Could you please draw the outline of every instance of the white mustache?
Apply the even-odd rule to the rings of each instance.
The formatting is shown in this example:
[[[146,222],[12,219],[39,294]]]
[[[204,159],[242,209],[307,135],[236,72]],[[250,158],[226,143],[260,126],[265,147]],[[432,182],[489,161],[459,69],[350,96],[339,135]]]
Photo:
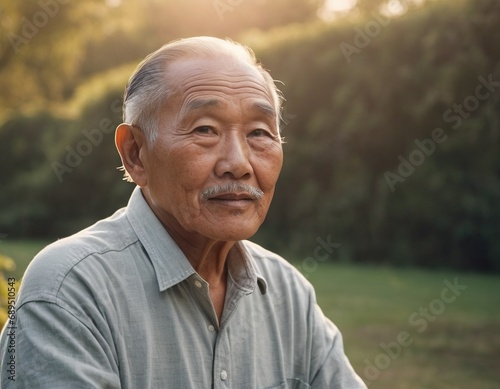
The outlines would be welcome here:
[[[201,199],[205,201],[213,197],[229,193],[239,193],[244,192],[250,195],[253,200],[258,200],[262,198],[264,194],[263,191],[250,185],[238,182],[233,182],[221,185],[217,185],[208,188],[202,191],[201,195]]]

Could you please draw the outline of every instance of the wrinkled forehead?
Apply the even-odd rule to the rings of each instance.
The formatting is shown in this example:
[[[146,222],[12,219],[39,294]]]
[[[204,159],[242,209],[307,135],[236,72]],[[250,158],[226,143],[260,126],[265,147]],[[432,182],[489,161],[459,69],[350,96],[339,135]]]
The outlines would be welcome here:
[[[187,99],[194,94],[209,94],[220,95],[229,94],[235,96],[251,96],[261,98],[271,103],[275,110],[278,109],[276,100],[270,85],[261,72],[254,66],[237,58],[226,56],[219,57],[196,57],[181,59],[174,62],[169,65],[166,71],[166,81],[169,85],[171,89],[171,95],[176,95],[182,99]]]

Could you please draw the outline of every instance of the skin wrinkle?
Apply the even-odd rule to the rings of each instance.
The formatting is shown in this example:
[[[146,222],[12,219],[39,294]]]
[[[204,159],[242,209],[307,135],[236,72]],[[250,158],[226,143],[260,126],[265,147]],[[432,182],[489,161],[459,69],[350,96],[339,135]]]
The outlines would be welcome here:
[[[212,98],[213,99],[196,99],[186,104],[187,115],[194,111],[204,108],[209,108],[221,104],[220,100]],[[257,102],[252,105],[252,109],[256,109],[269,116],[273,119],[276,119],[276,115],[275,111],[273,107],[267,104],[261,102]]]
[[[233,85],[233,86],[228,83],[228,85],[222,85],[217,89],[230,89],[236,94],[254,93],[256,92],[260,93],[263,90],[246,86],[237,86]],[[205,87],[198,86],[194,86],[189,90],[185,91],[184,95],[189,95],[193,93],[205,92],[210,93],[217,93],[219,90],[211,90]],[[227,92],[221,91],[225,94]]]
[[[262,92],[265,91],[261,88],[255,88],[251,86],[246,85],[242,85],[240,86],[231,81],[225,82],[221,82],[219,81],[221,87],[228,88],[229,88],[240,93],[244,93],[249,92],[256,90],[257,91]],[[185,92],[187,93],[205,91],[209,91],[206,87],[197,85],[198,86],[192,86],[190,90],[186,90]]]
[[[267,86],[264,87],[249,77],[235,77],[238,81],[230,80],[231,76],[226,74],[222,76],[217,74],[210,73],[206,72],[200,72],[199,75],[202,79],[206,81],[206,84],[194,81],[195,80],[188,80],[182,93],[182,97],[188,104],[189,100],[189,96],[193,93],[201,92],[216,93],[218,90],[222,90],[222,93],[227,94],[228,89],[233,92],[237,92],[242,94],[255,92],[265,94],[267,99],[272,102],[273,100]],[[220,84],[214,89],[208,85]],[[176,93],[179,92],[177,87]],[[249,82],[252,85],[248,85]]]
[[[213,85],[218,83],[222,86],[232,90],[233,92],[239,89],[243,89],[240,93],[252,92],[244,90],[247,88],[256,90],[257,92],[264,93],[269,100],[273,102],[272,96],[266,84],[264,86],[260,84],[252,77],[244,76],[240,76],[229,74],[208,73],[205,69],[200,69],[194,76],[199,76],[202,80],[200,81],[206,80],[207,84],[201,83],[192,79],[188,79],[184,85],[183,97],[186,98],[186,96],[193,92],[202,92],[206,91],[210,93],[216,92],[207,85],[211,84]],[[257,73],[265,84],[264,77],[257,71]],[[244,85],[249,83],[252,85]],[[237,80],[232,80],[233,77]]]
[[[216,90],[196,90],[192,91],[183,98],[185,102],[181,108],[179,113],[182,114],[191,110],[193,110],[189,108],[195,103],[196,97],[192,94],[202,93],[204,92],[209,93],[213,96],[211,100],[218,100],[222,103],[226,96],[229,89],[231,88],[226,88],[228,89],[220,91]],[[259,109],[262,109],[268,116],[272,112],[273,119],[276,120],[277,115],[272,106],[260,101],[257,101],[254,103],[259,105]],[[247,93],[253,93],[253,89],[245,92]],[[246,94],[243,91],[241,94]]]
[[[190,111],[192,111],[191,107],[204,105],[197,102],[196,94],[202,92],[210,93],[211,97],[207,98],[207,106],[215,106],[219,104],[227,104],[225,101],[229,92],[230,94],[232,90],[231,88],[223,88],[222,90],[204,89],[199,91],[195,90],[192,90],[183,94],[184,103],[180,110],[179,115],[182,116],[188,117]],[[277,115],[273,107],[269,103],[257,100],[252,104],[251,108],[257,108],[257,109],[271,118],[277,123]],[[218,104],[212,100],[219,100]],[[255,92],[251,90],[247,92]],[[246,93],[240,93],[243,95]],[[216,98],[212,97],[216,95]],[[202,100],[204,98],[198,98]]]

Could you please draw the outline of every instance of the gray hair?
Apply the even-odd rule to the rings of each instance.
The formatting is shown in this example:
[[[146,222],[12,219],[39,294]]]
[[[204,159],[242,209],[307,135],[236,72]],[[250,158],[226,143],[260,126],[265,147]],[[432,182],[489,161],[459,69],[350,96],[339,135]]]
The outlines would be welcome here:
[[[167,84],[166,71],[169,64],[176,60],[194,56],[207,57],[227,55],[240,60],[253,66],[262,74],[272,94],[278,119],[278,126],[281,122],[281,107],[284,99],[269,73],[257,62],[254,52],[249,48],[228,39],[224,40],[212,37],[193,37],[170,42],[149,55],[140,63],[130,79],[124,93],[123,116],[124,123],[136,126],[143,130],[150,145],[156,138],[158,128],[162,111],[168,98],[171,94],[172,86]]]

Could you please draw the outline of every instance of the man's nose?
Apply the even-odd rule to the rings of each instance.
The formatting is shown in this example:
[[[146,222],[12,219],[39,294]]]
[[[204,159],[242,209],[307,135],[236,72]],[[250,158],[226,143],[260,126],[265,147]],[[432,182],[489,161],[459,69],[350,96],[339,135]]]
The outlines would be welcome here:
[[[229,133],[224,136],[218,151],[219,154],[215,170],[216,175],[220,177],[227,176],[237,179],[245,179],[250,177],[253,170],[249,160],[251,152],[245,136],[238,132],[234,131]]]

